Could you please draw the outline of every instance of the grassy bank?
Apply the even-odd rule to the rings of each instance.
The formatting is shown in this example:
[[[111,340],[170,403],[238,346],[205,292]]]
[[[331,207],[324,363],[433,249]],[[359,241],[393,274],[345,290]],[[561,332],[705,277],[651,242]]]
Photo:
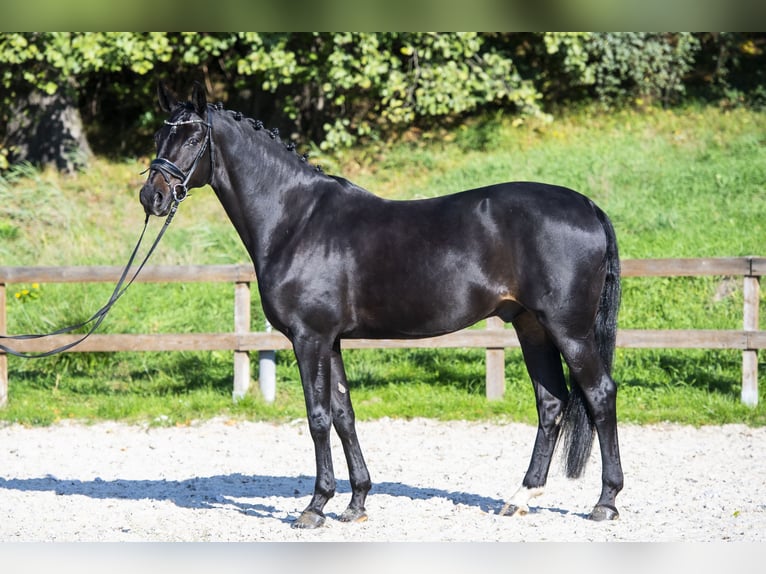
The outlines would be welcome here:
[[[440,134],[408,133],[404,143],[353,150],[338,157],[313,158],[329,172],[340,174],[381,195],[398,198],[427,197],[506,180],[540,180],[572,187],[595,199],[613,218],[623,258],[766,255],[766,163],[763,158],[766,117],[753,111],[691,108],[681,111],[650,110],[603,115],[586,110],[543,124],[517,126],[500,116]],[[278,398],[274,405],[263,404],[256,391],[235,406],[231,401],[231,353],[120,353],[99,355],[70,354],[32,362],[10,357],[10,402],[0,419],[41,425],[63,418],[146,420],[177,425],[193,419],[221,415],[275,420],[304,417],[303,399],[292,354],[278,353]],[[98,160],[86,172],[73,176],[23,171],[6,176],[0,187],[0,265],[122,264],[128,256],[144,218],[137,196],[151,150],[146,157],[114,164]],[[533,396],[519,351],[507,350],[507,389],[504,401],[485,401],[483,352],[470,350],[412,351],[349,351],[346,355],[358,417],[421,416],[444,418],[535,420]],[[624,422],[674,421],[695,424],[731,422],[766,425],[766,384],[762,384],[760,406],[754,409],[740,406],[740,353],[731,351],[618,350],[615,375],[620,384],[619,415]],[[625,279],[620,325],[624,328],[741,328],[742,290],[740,282],[721,277],[700,279]],[[221,331],[230,329],[233,294],[229,286],[200,285],[136,285],[119,303],[102,327],[105,332]],[[185,202],[151,263],[235,263],[249,260],[211,190],[203,188]],[[111,286],[12,285],[8,311],[9,329],[14,333],[44,330],[88,316],[107,299]],[[258,300],[252,305],[256,328],[262,320]]]

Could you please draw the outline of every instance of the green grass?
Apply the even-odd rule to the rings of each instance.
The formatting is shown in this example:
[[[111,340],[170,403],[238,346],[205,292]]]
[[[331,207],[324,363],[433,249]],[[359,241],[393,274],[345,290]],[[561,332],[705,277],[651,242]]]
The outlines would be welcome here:
[[[329,172],[341,174],[376,193],[393,198],[428,197],[507,180],[539,180],[573,187],[595,199],[613,218],[623,258],[765,255],[766,238],[766,164],[763,160],[766,129],[764,114],[742,109],[725,111],[709,107],[690,107],[683,110],[626,111],[605,115],[583,109],[547,124],[531,123],[518,126],[499,115],[442,133],[408,133],[403,142],[352,150],[338,156],[314,158]],[[235,405],[231,399],[232,353],[182,353],[69,354],[29,362],[9,356],[10,398],[0,420],[46,425],[60,419],[149,421],[158,424],[182,424],[195,419],[224,416],[269,420],[301,419],[306,413],[294,358],[287,352],[278,353],[278,396],[274,404],[263,403],[256,390]],[[137,196],[149,157],[115,163],[97,159],[88,170],[73,177],[24,169],[0,178],[0,265],[123,265],[144,220]],[[484,362],[482,350],[404,350],[346,351],[347,368],[358,418],[415,417],[536,421],[534,400],[519,350],[506,351],[506,394],[502,401],[484,399]],[[762,383],[758,408],[740,405],[741,354],[735,351],[618,349],[615,370],[620,421],[643,423],[670,421],[699,425],[732,422],[766,425],[766,383]],[[620,324],[622,328],[742,328],[742,287],[739,278],[625,278]],[[102,332],[178,332],[231,330],[233,290],[229,285],[136,285],[122,298],[101,328]],[[248,262],[247,254],[210,189],[195,190],[183,206],[150,263],[160,264]],[[45,330],[87,317],[109,297],[111,285],[10,285],[7,320],[11,333]],[[263,325],[258,297],[253,303],[254,329]],[[152,235],[162,223],[153,220]]]

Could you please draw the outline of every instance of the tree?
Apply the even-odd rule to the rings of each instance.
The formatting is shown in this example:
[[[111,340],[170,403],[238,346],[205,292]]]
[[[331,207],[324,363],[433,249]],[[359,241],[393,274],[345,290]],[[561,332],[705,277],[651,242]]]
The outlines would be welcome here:
[[[7,128],[6,145],[9,150],[9,162],[28,161],[37,165],[52,166],[61,171],[71,172],[85,166],[92,153],[85,134],[80,114],[71,89],[60,89],[50,95],[35,89],[24,98],[20,98],[12,108]]]
[[[0,79],[0,103],[4,112],[0,119],[5,135],[0,151],[0,159],[6,162],[25,161],[43,165],[53,165],[61,170],[71,171],[83,166],[91,154],[80,112],[83,85],[94,75],[128,69],[138,73],[145,73],[152,69],[155,61],[169,56],[170,52],[162,49],[167,46],[166,34],[102,33],[60,33],[24,33],[0,34],[0,61],[2,72]]]

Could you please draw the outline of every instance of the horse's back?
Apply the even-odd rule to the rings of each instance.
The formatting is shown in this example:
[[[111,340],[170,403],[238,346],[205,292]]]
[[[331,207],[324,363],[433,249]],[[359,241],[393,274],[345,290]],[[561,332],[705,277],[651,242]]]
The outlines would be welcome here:
[[[415,221],[433,228],[440,225],[464,223],[468,226],[479,226],[483,224],[500,223],[518,225],[526,221],[533,224],[549,221],[568,222],[586,227],[594,227],[596,222],[593,202],[585,196],[569,188],[544,183],[519,181],[500,183],[431,198],[410,200],[385,200],[351,184],[341,202],[350,207],[349,212],[357,221],[360,216],[364,219],[378,220],[385,219],[387,223],[398,223],[408,224]],[[360,209],[354,214],[355,206]]]
[[[492,264],[493,257],[501,257],[507,261],[535,257],[547,259],[555,257],[565,259],[576,253],[580,259],[592,251],[596,257],[607,247],[598,208],[588,197],[568,188],[535,182],[508,182],[427,199],[394,201],[384,200],[370,194],[358,195],[358,202],[345,200],[343,204],[332,208],[334,213],[330,221],[332,235],[341,235],[353,244],[349,252],[380,258],[396,254],[398,262],[420,263],[420,258],[431,261],[454,254]]]

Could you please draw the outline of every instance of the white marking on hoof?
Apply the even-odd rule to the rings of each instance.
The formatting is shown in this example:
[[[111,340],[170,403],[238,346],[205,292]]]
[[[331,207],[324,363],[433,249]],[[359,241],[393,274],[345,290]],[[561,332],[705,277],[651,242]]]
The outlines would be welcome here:
[[[500,512],[501,515],[505,515],[511,507],[515,509],[511,514],[514,516],[523,516],[529,512],[528,502],[533,498],[536,498],[544,493],[544,487],[529,488],[521,486],[506,504],[505,504]]]
[[[499,513],[500,516],[523,516],[527,514],[529,510],[528,506],[520,507],[508,502],[502,508]]]

